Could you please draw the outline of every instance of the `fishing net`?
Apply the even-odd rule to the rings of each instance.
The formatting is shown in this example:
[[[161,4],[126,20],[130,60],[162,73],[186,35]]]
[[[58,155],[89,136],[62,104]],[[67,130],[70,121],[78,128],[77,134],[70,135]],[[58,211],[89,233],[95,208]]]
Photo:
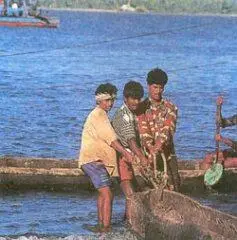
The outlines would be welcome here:
[[[167,161],[165,156],[162,152],[159,157],[161,158],[159,159],[158,160],[157,155],[151,155],[149,156],[150,164],[149,164],[145,167],[143,167],[138,159],[135,167],[136,169],[136,173],[141,176],[148,186],[150,186],[153,188],[159,188],[163,189],[169,186],[168,180],[169,178],[167,172]],[[157,165],[157,161],[163,161],[163,167],[161,170]]]

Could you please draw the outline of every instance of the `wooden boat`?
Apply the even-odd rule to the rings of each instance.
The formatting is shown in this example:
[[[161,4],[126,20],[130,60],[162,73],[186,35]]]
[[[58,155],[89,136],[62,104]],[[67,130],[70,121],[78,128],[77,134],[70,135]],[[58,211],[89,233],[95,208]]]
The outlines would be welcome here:
[[[59,25],[59,20],[55,18],[43,17],[30,17],[32,16],[26,17],[10,17],[0,16],[0,26],[17,27],[30,27],[49,28],[57,28]]]
[[[162,190],[156,189],[134,194],[130,200],[131,210],[130,214],[131,216],[131,222],[130,220],[131,227],[138,235],[147,240],[153,240],[157,239],[162,240],[177,240],[190,239],[194,240],[203,239],[220,239],[224,240],[231,239],[236,239],[237,233],[237,217],[222,212],[202,205],[196,201],[189,197],[179,193],[166,190],[162,191]]]
[[[37,11],[37,2],[35,5],[30,2],[32,1],[28,1],[28,6],[25,0],[17,0],[13,1],[7,0],[0,0],[0,26],[17,27],[40,27],[55,28],[59,26],[59,20],[55,18],[44,16],[42,15],[41,11]]]
[[[208,207],[202,206],[201,204],[189,197],[180,193],[173,192],[166,190],[163,191],[156,189],[134,194],[130,201],[132,221],[130,222],[132,230],[144,239],[183,239],[236,239],[237,233],[237,217],[230,215]],[[52,159],[42,158],[24,158],[5,156],[0,158],[0,187],[1,191],[31,190],[64,191],[71,191],[75,192],[84,189],[93,189],[89,180],[78,167],[77,161],[73,160]],[[205,171],[200,169],[199,161],[193,161],[179,161],[179,170],[182,180],[181,191],[186,194],[193,195],[203,194],[206,190],[203,181],[203,176]],[[226,169],[223,180],[218,187],[220,191],[224,191],[228,192],[237,190],[237,169]]]
[[[0,158],[0,183],[5,189],[9,188],[30,189],[44,189],[66,191],[74,191],[87,188],[92,188],[89,180],[78,167],[77,161],[73,160],[54,159],[42,158],[22,158],[16,157],[4,156]],[[183,193],[192,195],[205,193],[206,189],[203,182],[203,176],[205,171],[200,169],[199,161],[188,160],[184,161],[179,161],[179,170],[182,181],[181,190]],[[221,181],[218,187],[220,191],[232,192],[237,190],[237,169],[226,169],[223,181]]]

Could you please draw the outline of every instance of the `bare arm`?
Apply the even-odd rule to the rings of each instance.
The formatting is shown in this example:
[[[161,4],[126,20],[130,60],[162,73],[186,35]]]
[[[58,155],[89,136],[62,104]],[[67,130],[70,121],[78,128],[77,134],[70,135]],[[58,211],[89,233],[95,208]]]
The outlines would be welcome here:
[[[236,151],[237,151],[237,143],[234,141],[228,138],[225,138],[223,136],[221,141],[232,148]]]
[[[230,147],[234,149],[234,151],[237,151],[237,142],[232,140],[228,138],[222,137],[221,135],[217,134],[216,136],[216,140],[222,142]]]
[[[237,114],[235,115],[231,116],[233,117],[226,118],[222,118],[222,127],[224,128],[230,126],[237,125]]]
[[[216,103],[220,108],[220,110],[218,114],[217,115],[217,124],[221,124],[219,125],[223,128],[235,125],[237,125],[237,114],[236,114],[232,116],[227,118],[223,118],[222,115],[221,111],[221,107],[223,103],[223,97],[219,96],[217,99]]]
[[[138,147],[136,142],[135,138],[132,138],[128,141],[129,147],[134,154],[139,158],[142,164],[142,165],[146,166],[148,162],[148,160],[144,155],[141,149],[141,148]]]
[[[112,141],[110,146],[118,152],[125,157],[128,162],[133,162],[134,156],[123,147],[118,140],[114,140],[113,143]]]

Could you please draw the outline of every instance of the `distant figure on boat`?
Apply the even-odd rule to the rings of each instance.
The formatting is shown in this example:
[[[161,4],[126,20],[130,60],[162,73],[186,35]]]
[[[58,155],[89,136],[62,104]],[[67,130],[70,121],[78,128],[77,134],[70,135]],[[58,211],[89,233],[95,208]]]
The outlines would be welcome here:
[[[219,157],[218,162],[222,163],[223,164],[225,168],[237,167],[237,141],[224,137],[220,134],[216,134],[215,139],[215,140],[223,143],[230,147],[230,148],[224,150],[219,152]],[[218,122],[220,125],[220,127],[225,128],[231,126],[237,125],[237,114],[227,118],[223,118],[221,112],[220,113],[218,117]],[[208,169],[211,165],[215,156],[216,153],[211,153],[206,155],[201,165],[202,170],[203,169]],[[219,96],[216,102],[217,106],[221,106],[223,103],[223,98]]]
[[[164,154],[167,164],[167,169],[169,177],[169,186],[171,190],[179,191],[180,187],[180,179],[178,171],[178,167],[173,140],[173,138],[176,128],[177,114],[178,110],[176,106],[170,101],[163,98],[163,94],[165,86],[168,80],[167,74],[162,70],[158,68],[155,68],[148,73],[147,78],[149,97],[144,100],[140,105],[137,114],[138,124],[138,128],[140,135],[141,140],[141,144],[148,157],[154,159],[154,166],[157,162],[157,167],[161,170],[164,168],[162,158],[161,156]]]
[[[28,16],[28,12],[25,0],[4,0],[4,4],[3,9],[1,14],[2,16],[13,17],[26,17]]]
[[[34,1],[30,0],[28,4],[29,10],[28,9],[28,14],[31,16],[38,16],[40,15],[40,11],[38,9],[38,1],[36,0]]]

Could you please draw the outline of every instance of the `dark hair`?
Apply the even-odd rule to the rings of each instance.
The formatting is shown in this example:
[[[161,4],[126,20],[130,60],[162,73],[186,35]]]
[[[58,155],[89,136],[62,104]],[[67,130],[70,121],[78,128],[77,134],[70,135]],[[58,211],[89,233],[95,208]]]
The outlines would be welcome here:
[[[156,69],[152,69],[147,75],[147,84],[150,85],[155,84],[164,85],[162,86],[166,85],[167,81],[168,81],[168,77],[166,73],[162,70],[158,68],[154,68]]]
[[[125,84],[123,92],[124,97],[126,98],[130,97],[138,99],[141,99],[144,95],[144,91],[143,87],[139,82],[133,81],[129,81],[129,82]]]
[[[117,89],[116,86],[112,85],[114,84],[107,83],[105,84],[100,84],[97,88],[95,92],[95,95],[103,93],[107,93],[111,95],[111,96],[117,93]]]

